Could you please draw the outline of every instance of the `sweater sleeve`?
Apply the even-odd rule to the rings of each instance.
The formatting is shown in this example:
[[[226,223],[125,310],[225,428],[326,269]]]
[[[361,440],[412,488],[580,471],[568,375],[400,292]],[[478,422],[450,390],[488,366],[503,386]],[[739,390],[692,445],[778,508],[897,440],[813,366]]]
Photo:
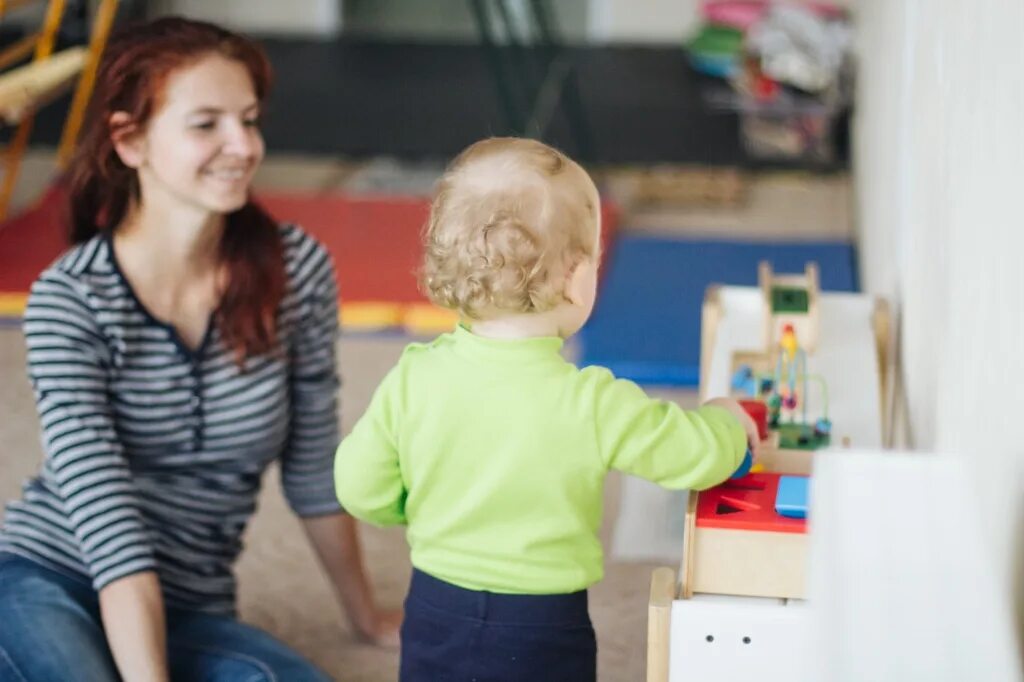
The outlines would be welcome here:
[[[333,455],[339,439],[338,416],[337,412],[339,387],[336,358],[336,344],[338,337],[338,299],[335,273],[330,257],[324,248],[307,238],[303,245],[297,278],[302,282],[299,294],[303,299],[304,314],[298,324],[291,352],[290,384],[291,412],[288,444],[281,458],[282,488],[289,505],[298,516],[305,517],[338,512],[339,508],[332,484]]]
[[[606,466],[653,481],[667,488],[703,490],[724,481],[740,466],[746,450],[746,434],[739,421],[726,410],[709,405],[692,411],[684,410],[674,403],[649,397],[633,382],[615,378],[607,369],[593,367],[585,370],[596,408],[595,427],[600,451]]]
[[[156,570],[150,534],[140,509],[138,495],[117,433],[108,395],[109,354],[92,309],[72,278],[62,272],[48,271],[33,286],[23,322],[28,354],[28,369],[42,426],[46,465],[51,473],[96,591],[116,580],[139,571]]]

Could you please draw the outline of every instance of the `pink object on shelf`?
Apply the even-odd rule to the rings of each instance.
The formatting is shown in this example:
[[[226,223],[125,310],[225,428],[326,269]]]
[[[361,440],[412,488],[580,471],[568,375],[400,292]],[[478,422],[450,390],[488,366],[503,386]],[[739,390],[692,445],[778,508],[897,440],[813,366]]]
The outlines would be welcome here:
[[[703,4],[702,13],[709,22],[728,26],[745,31],[758,22],[767,10],[769,4],[764,0],[712,0]]]
[[[773,0],[706,0],[701,9],[702,14],[708,22],[732,27],[745,32],[760,20],[770,7],[774,4]],[[828,2],[818,2],[809,1],[797,4],[802,4],[820,16],[827,19],[837,19],[845,16],[846,12],[841,6]]]

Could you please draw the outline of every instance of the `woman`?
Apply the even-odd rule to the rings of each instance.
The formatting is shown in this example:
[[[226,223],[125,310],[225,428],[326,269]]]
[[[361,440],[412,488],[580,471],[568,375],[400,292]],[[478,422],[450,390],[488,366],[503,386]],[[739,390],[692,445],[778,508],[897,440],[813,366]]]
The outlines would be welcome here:
[[[332,458],[337,439],[335,355],[337,300],[333,268],[325,250],[296,227],[278,225],[249,198],[249,184],[264,152],[258,117],[269,85],[269,67],[263,52],[250,41],[209,24],[169,17],[126,31],[110,41],[97,81],[91,123],[68,174],[72,241],[77,245],[42,274],[32,289],[25,318],[29,370],[43,427],[46,458],[39,476],[27,483],[22,500],[9,503],[0,544],[0,679],[52,680],[279,679],[292,681],[325,679],[325,675],[270,635],[236,621],[233,568],[266,465],[279,459],[285,496],[300,518],[359,635],[374,642],[396,642],[400,614],[377,611],[364,573],[354,521],[340,510],[332,486]]]

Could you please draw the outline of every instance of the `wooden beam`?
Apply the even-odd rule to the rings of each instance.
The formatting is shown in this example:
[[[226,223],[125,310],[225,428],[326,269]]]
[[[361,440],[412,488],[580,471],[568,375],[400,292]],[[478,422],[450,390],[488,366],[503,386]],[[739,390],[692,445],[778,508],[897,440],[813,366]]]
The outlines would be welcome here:
[[[721,315],[721,307],[717,285],[711,285],[706,289],[701,314],[701,327],[700,331],[701,337],[699,389],[699,397],[702,402],[708,400],[706,381],[710,368],[711,356],[714,345],[715,334]]]
[[[26,111],[21,111],[16,118],[19,122],[17,131],[5,154],[3,183],[0,187],[0,220],[6,216],[17,181],[20,164],[26,150],[33,125],[32,115],[22,118]],[[33,62],[24,68],[28,68],[48,60],[52,54],[66,5],[66,0],[50,0],[47,5],[42,28],[38,39],[35,44]],[[21,91],[21,80],[26,72],[19,70],[6,74],[3,78],[12,78],[8,83],[12,90],[10,95],[14,106],[24,106],[24,102],[17,102],[17,92]],[[5,3],[0,9],[0,15],[5,11],[27,3],[13,1]],[[27,73],[42,77],[39,71],[28,71]],[[47,67],[37,67],[45,70],[55,68],[52,63]],[[42,96],[36,98],[36,105],[42,101]],[[5,101],[0,95],[0,106]],[[53,89],[45,94],[52,95]],[[0,110],[0,117],[6,114]],[[64,62],[57,62],[62,67]]]
[[[36,109],[38,105],[54,95],[69,84],[85,65],[88,50],[83,47],[72,47],[52,56],[31,62],[0,75],[0,115],[9,123],[19,123],[28,114]]]
[[[693,573],[694,555],[697,550],[696,543],[696,514],[699,491],[690,491],[688,495],[688,501],[685,519],[683,556],[680,571],[680,597],[687,600],[693,596]]]
[[[647,682],[668,682],[669,677],[670,636],[671,626],[671,611],[674,598],[675,574],[672,569],[665,567],[654,569],[652,574],[648,613],[647,659]]]
[[[91,35],[87,59],[72,100],[57,153],[57,163],[59,168],[64,168],[73,154],[93,89],[97,72],[118,8],[119,0],[102,0],[98,8]]]
[[[25,6],[39,2],[39,0],[0,0],[0,17],[2,17],[13,11]]]
[[[11,65],[29,56],[33,51],[42,37],[42,32],[36,32],[22,38],[0,51],[0,69],[5,69]]]

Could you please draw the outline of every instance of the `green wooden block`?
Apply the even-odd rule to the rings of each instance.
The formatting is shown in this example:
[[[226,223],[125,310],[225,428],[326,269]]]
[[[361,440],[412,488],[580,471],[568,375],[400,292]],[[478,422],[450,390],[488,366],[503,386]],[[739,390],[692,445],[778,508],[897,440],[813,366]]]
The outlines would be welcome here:
[[[803,313],[805,314],[809,312],[809,295],[807,289],[792,287],[776,286],[771,289],[771,305],[773,313]]]

